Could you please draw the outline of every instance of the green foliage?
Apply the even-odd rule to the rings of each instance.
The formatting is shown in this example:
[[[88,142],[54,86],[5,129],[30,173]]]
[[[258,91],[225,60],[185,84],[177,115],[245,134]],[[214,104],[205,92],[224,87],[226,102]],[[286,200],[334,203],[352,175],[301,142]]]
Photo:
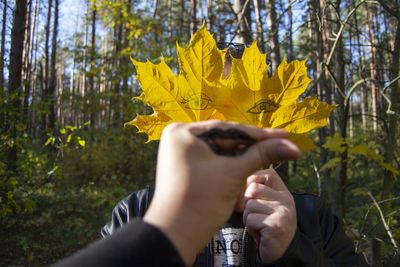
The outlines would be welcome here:
[[[18,173],[8,176],[3,176],[0,182],[1,208],[0,233],[3,241],[0,247],[1,266],[18,265],[42,266],[44,264],[51,264],[81,248],[99,237],[100,228],[109,220],[113,206],[122,198],[134,190],[153,184],[157,143],[145,144],[146,137],[137,134],[133,127],[104,130],[88,129],[82,126],[65,126],[55,133],[49,134],[44,146],[24,135],[19,142],[22,149],[18,156]],[[3,166],[0,170],[5,173]]]

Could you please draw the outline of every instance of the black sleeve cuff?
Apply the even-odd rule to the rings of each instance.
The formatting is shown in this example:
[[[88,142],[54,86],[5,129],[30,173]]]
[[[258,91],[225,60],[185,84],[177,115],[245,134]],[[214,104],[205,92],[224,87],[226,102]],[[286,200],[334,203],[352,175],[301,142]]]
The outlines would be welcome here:
[[[178,252],[168,238],[157,228],[138,219],[132,221],[117,231],[111,236],[99,241],[80,251],[58,264],[57,267],[64,266],[127,266],[185,266]]]

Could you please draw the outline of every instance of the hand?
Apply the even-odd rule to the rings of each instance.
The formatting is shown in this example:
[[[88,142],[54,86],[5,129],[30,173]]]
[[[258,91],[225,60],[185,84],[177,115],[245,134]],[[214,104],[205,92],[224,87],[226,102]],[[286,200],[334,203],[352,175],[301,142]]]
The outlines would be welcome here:
[[[246,200],[243,217],[244,223],[247,227],[249,232],[257,242],[259,247],[259,254],[263,262],[266,263],[278,260],[284,253],[290,244],[295,234],[297,227],[297,220],[295,204],[293,197],[277,173],[273,169],[269,169],[256,172],[247,179],[247,188],[244,195]]]
[[[157,227],[164,232],[178,250],[182,258],[187,265],[193,263],[197,253],[205,246],[215,232],[231,215],[236,200],[247,176],[256,170],[273,162],[298,158],[300,153],[297,147],[285,138],[289,135],[286,131],[274,129],[263,129],[232,123],[217,121],[204,121],[190,124],[170,124],[163,132],[159,148],[156,177],[156,190],[151,204],[144,218],[145,221]],[[209,144],[196,136],[217,128],[223,130],[232,129],[240,131],[254,140],[256,144],[250,145],[246,140],[235,138],[228,139],[214,138],[211,143],[221,151],[225,151],[229,155],[220,155],[210,148]],[[242,152],[232,156],[235,152]]]

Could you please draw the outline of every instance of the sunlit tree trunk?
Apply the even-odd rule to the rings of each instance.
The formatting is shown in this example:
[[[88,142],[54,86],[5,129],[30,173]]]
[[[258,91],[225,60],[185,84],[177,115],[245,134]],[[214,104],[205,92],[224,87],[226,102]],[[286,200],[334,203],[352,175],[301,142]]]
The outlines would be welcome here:
[[[235,42],[247,45],[250,45],[252,42],[252,33],[250,25],[251,25],[251,18],[250,7],[249,5],[250,1],[248,0],[235,0],[234,3],[233,9],[234,9],[236,19],[235,24]]]
[[[48,127],[51,129],[55,129],[56,115],[57,92],[56,88],[57,84],[56,60],[57,54],[57,46],[58,24],[58,18],[59,4],[58,0],[54,0],[54,17],[52,35],[52,40],[51,63],[51,71],[49,84],[48,91],[48,96],[50,100],[50,104],[49,107],[50,111],[49,118],[49,123]]]

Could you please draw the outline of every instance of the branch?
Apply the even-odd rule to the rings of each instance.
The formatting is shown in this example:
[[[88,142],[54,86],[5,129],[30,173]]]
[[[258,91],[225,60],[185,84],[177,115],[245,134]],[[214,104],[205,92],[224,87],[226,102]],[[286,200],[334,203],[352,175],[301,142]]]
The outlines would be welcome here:
[[[358,81],[351,87],[349,92],[345,98],[345,102],[348,102],[351,96],[354,92],[357,86],[359,86],[359,85],[368,81],[372,79],[370,78],[366,78]]]
[[[326,62],[326,65],[329,65],[339,40],[346,25],[348,21],[353,14],[362,4],[366,3],[366,0],[362,1],[356,6],[351,10],[343,22],[339,20],[341,26],[340,27],[339,31],[335,34],[336,36],[334,43],[331,49],[330,53]]]
[[[385,219],[385,217],[380,206],[374,197],[368,189],[367,192],[370,198],[371,198],[378,210],[381,218],[381,220],[388,235],[393,245],[396,249],[398,251],[399,249],[397,244],[395,240],[394,239],[393,235]]]
[[[393,85],[395,83],[400,79],[400,74],[399,76],[395,78],[386,86],[380,91],[381,94],[385,99],[388,104],[388,107],[386,113],[391,115],[395,115],[399,118],[400,118],[400,114],[399,114],[391,109],[392,103],[390,99],[385,93],[386,89]]]
[[[378,0],[379,3],[385,10],[386,11],[391,15],[393,16],[398,20],[400,20],[399,14],[395,12],[393,8],[391,8],[382,0]]]

